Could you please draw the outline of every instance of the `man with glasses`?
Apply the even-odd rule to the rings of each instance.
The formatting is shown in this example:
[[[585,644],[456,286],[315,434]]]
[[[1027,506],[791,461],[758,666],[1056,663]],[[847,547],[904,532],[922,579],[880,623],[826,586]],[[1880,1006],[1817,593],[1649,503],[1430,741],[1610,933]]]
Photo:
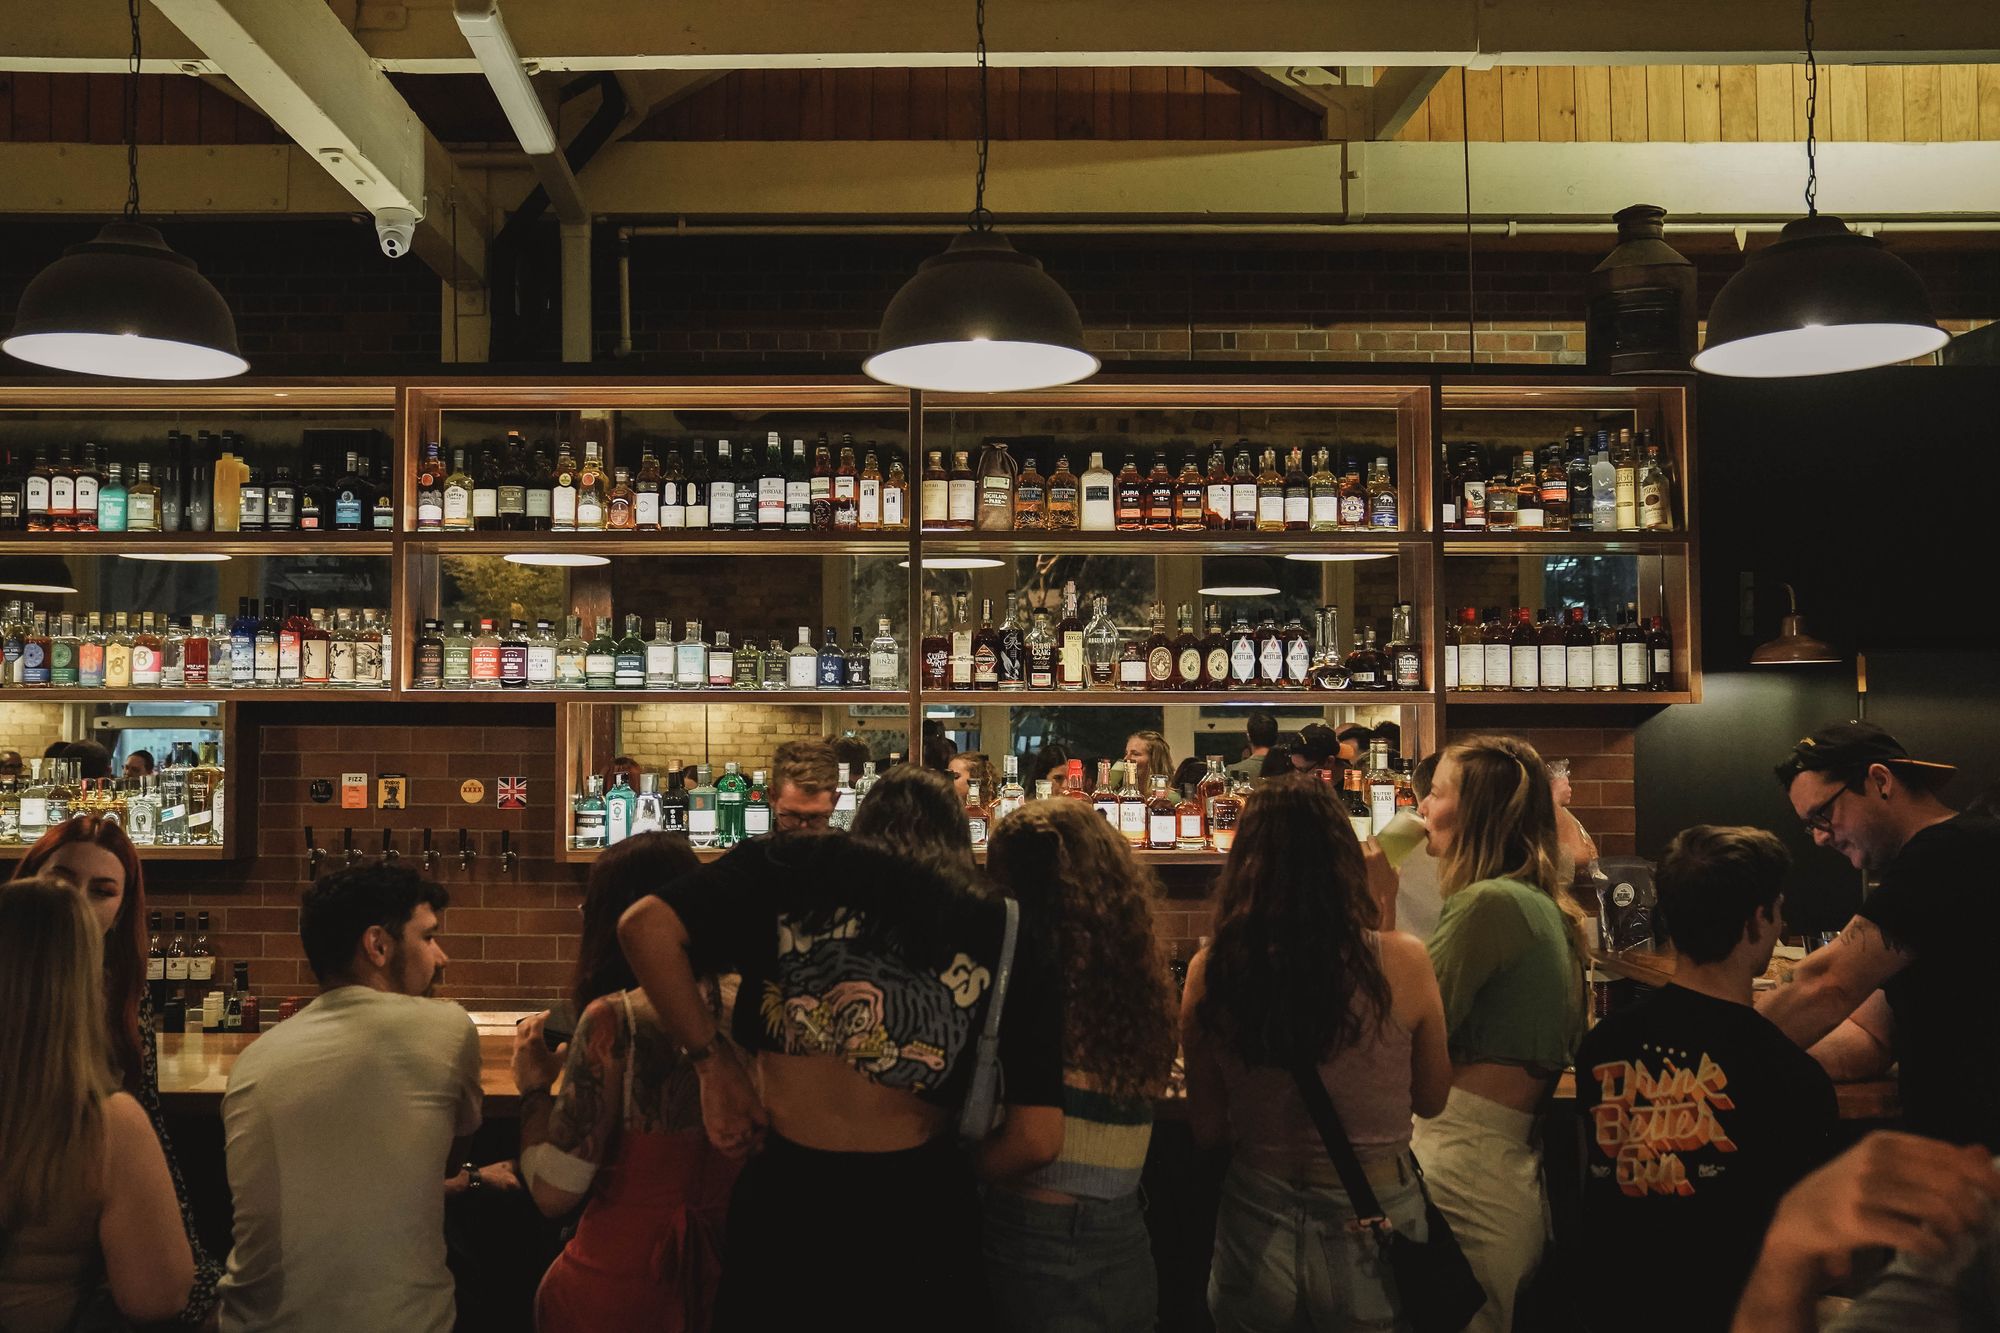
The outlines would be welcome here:
[[[2000,1150],[2000,1009],[1987,982],[1992,942],[2000,930],[2000,820],[1956,812],[1937,796],[1956,769],[1949,765],[1917,760],[1892,735],[1870,723],[1833,724],[1798,742],[1775,775],[1817,845],[1830,848],[1877,877],[1878,886],[1834,942],[1797,966],[1791,983],[1764,994],[1759,1010],[1816,1057],[1837,1081],[1877,1076],[1897,1060],[1905,1125],[1915,1133]]]
[[[823,739],[787,741],[773,753],[771,800],[776,831],[818,831],[828,828],[838,795],[837,761],[833,747]]]

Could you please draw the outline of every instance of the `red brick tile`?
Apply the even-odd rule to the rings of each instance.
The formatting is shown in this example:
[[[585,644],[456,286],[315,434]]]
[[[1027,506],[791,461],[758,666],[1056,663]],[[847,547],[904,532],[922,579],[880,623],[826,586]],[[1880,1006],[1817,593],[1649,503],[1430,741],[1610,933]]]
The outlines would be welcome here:
[[[553,960],[557,957],[556,937],[549,935],[493,935],[485,938],[486,946],[485,958],[494,959]]]

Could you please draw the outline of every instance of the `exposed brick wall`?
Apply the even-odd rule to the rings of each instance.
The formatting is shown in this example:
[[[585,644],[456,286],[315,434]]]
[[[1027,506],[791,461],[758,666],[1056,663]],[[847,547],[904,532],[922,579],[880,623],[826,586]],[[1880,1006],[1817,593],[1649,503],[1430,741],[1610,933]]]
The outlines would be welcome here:
[[[49,745],[69,738],[63,725],[63,709],[57,705],[17,702],[0,702],[0,750],[8,749],[17,750],[26,760],[41,756]]]
[[[619,750],[650,770],[665,772],[670,761],[686,764],[709,762],[719,774],[724,763],[734,759],[746,776],[755,768],[768,768],[771,754],[783,742],[825,735],[820,708],[744,702],[714,709],[698,704],[644,704],[619,707]]]

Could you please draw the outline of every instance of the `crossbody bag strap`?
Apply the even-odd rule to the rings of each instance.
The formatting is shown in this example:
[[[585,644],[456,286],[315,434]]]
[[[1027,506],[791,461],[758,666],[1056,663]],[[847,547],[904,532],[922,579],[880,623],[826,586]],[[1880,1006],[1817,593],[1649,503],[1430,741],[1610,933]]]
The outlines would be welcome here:
[[[1363,1170],[1317,1069],[1303,1060],[1291,1066],[1292,1076],[1356,1214],[1357,1224],[1380,1233],[1390,1224]]]
[[[1006,897],[1003,901],[1005,915],[1001,948],[994,979],[992,996],[981,1037],[982,1042],[996,1041],[1003,1007],[1009,989],[1016,951],[1019,922],[1019,903],[1013,897]]]
[[[1019,923],[1019,904],[1014,898],[1003,898],[1004,920],[1001,948],[994,972],[989,1004],[984,1024],[976,1044],[973,1079],[960,1114],[961,1137],[975,1141],[985,1136],[991,1128],[990,1123],[976,1123],[992,1116],[997,1099],[998,1065],[998,1031],[1014,965]]]

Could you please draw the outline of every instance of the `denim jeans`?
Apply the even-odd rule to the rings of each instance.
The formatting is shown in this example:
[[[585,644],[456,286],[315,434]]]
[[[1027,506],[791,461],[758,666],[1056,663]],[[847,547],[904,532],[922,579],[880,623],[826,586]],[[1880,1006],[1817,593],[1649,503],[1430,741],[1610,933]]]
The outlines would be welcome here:
[[[1067,1205],[1031,1200],[1009,1190],[993,1189],[986,1195],[983,1245],[997,1328],[1012,1333],[1153,1333],[1157,1314],[1157,1276],[1138,1192],[1113,1200],[1082,1199]]]
[[[1222,1186],[1208,1299],[1218,1333],[1271,1333],[1309,1329],[1316,1333],[1405,1329],[1391,1272],[1372,1235],[1356,1229],[1354,1210],[1343,1188],[1289,1181],[1239,1162],[1232,1164]],[[1400,1233],[1421,1243],[1428,1239],[1423,1196],[1415,1175],[1406,1167],[1391,1174],[1376,1168],[1369,1175],[1379,1204]]]

